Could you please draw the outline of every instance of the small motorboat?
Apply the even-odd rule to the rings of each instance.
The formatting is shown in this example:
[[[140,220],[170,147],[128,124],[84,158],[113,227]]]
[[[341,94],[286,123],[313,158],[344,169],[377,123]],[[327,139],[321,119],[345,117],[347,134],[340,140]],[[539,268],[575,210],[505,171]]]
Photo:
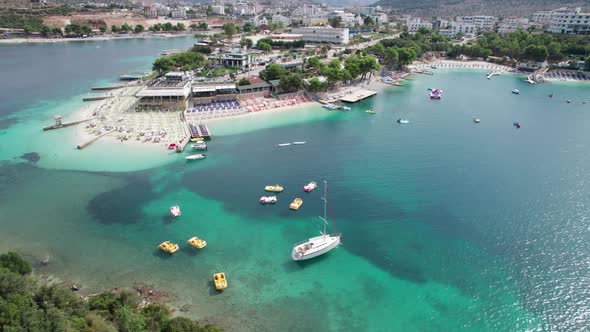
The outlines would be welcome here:
[[[292,142],[293,145],[302,145],[306,143],[305,141],[295,141],[297,142]]]
[[[571,103],[571,101],[572,100],[568,99],[567,98],[566,103],[570,104],[568,103]]]
[[[400,118],[397,121],[398,123],[403,124],[409,124],[410,122],[409,120]]]
[[[351,108],[347,106],[342,106],[342,109],[345,110],[351,110]]]
[[[437,99],[437,100],[442,98],[442,90],[435,88],[436,89],[432,89],[429,95],[431,99]]]
[[[204,154],[194,154],[196,155],[191,155],[184,158],[187,160],[198,160],[206,158],[206,155]]]
[[[168,145],[168,149],[171,150],[177,149],[176,148],[177,145],[174,143],[172,143]]]
[[[207,146],[204,142],[203,144],[192,144],[191,147],[196,150],[207,150]]]
[[[275,185],[271,185],[265,186],[265,191],[274,192],[281,192],[285,189],[283,187],[277,184]]]
[[[317,183],[312,181],[313,182],[311,182],[304,186],[304,191],[306,192],[310,192],[317,188]]]
[[[170,254],[171,255],[178,251],[179,247],[177,244],[174,244],[169,241],[164,241],[159,245],[159,249]]]
[[[364,112],[371,114],[376,114],[376,111],[372,109],[368,110],[367,110]]]
[[[228,285],[228,284],[224,273],[222,271],[221,273],[217,273],[213,275],[213,279],[216,290],[221,291],[229,286]]]
[[[260,203],[263,204],[273,204],[277,202],[278,200],[276,196],[262,196],[259,200]]]
[[[299,198],[295,198],[291,204],[290,204],[289,208],[292,210],[298,210],[303,203],[303,200]]]
[[[282,147],[289,146],[293,143],[280,143],[282,144],[277,144],[278,147]]]
[[[433,66],[435,65],[429,67],[432,69],[437,69],[437,66]]]
[[[480,123],[481,119],[480,121],[480,118],[477,118],[477,117],[473,119],[474,123]]]
[[[517,95],[521,93],[520,92],[518,89],[514,89],[513,88],[512,93]]]
[[[195,236],[188,240],[187,241],[188,244],[196,248],[200,249],[204,248],[207,244],[207,242],[206,241]]]
[[[181,211],[179,206],[171,206],[169,209],[171,216],[176,217],[181,216]]]
[[[513,124],[516,128],[520,128],[521,126],[519,121],[515,121]]]

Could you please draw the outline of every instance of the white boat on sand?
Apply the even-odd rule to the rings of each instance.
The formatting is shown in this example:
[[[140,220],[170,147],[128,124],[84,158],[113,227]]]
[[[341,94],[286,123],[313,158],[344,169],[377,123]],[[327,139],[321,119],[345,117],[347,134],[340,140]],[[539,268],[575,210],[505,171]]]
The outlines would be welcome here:
[[[310,238],[306,241],[294,246],[292,250],[292,259],[296,261],[307,260],[319,256],[328,252],[337,247],[341,244],[341,235],[336,233],[331,235],[326,233],[327,219],[326,221],[327,201],[328,203],[327,196],[328,190],[326,181],[324,181],[325,186],[324,197],[322,198],[324,201],[324,216],[319,218],[324,222],[324,229],[320,236]]]

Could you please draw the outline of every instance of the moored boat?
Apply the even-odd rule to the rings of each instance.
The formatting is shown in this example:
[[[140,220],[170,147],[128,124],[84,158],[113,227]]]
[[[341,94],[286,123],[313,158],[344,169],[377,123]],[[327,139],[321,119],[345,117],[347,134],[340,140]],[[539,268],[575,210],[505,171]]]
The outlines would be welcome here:
[[[193,237],[188,240],[187,241],[188,244],[196,248],[200,249],[204,248],[207,244],[207,242],[206,241],[195,236],[196,237]]]
[[[173,254],[177,251],[178,251],[179,247],[177,244],[174,244],[169,241],[164,241],[159,245],[159,249],[172,255]]]
[[[293,143],[280,143],[282,144],[277,144],[278,147],[282,147],[289,146]]]
[[[371,114],[376,114],[376,111],[372,109],[368,110],[367,110],[364,112]]]
[[[213,275],[213,279],[216,290],[220,291],[228,287],[228,284],[224,273],[222,272],[221,272]]]
[[[306,143],[305,141],[296,141],[291,143],[294,145],[302,145]]]
[[[281,192],[285,189],[284,188],[277,184],[275,185],[271,185],[265,186],[265,191],[274,192]]]
[[[304,191],[306,192],[310,192],[317,188],[317,183],[313,181],[304,186]]]
[[[185,159],[190,160],[197,160],[206,158],[206,155],[204,154],[194,154],[196,155],[192,155],[185,157]]]
[[[477,117],[473,119],[474,123],[480,123],[481,119],[480,121],[480,118],[477,118]]]
[[[320,236],[313,237],[304,242],[295,245],[292,250],[291,256],[294,261],[307,260],[319,256],[326,253],[339,246],[341,242],[341,235],[335,232],[331,235],[326,232],[327,221],[326,218],[327,204],[328,200],[327,195],[327,182],[324,180],[325,188],[323,200],[324,202],[324,217],[320,217],[324,224],[324,228]]]
[[[303,200],[299,198],[295,198],[291,204],[290,204],[289,208],[292,210],[298,210],[301,206],[303,204]]]
[[[261,198],[260,196],[259,202],[262,204],[273,204],[277,202],[278,200],[276,196],[262,196]]]
[[[207,150],[207,145],[204,143],[200,144],[192,144],[191,147],[196,150]]]
[[[180,216],[181,215],[181,211],[179,206],[171,206],[169,209],[171,216],[176,217]]]
[[[442,97],[442,90],[435,88],[436,89],[432,89],[429,95],[431,99],[441,99]]]
[[[512,93],[517,95],[521,93],[520,92],[518,89],[514,89],[513,88]]]
[[[401,124],[406,124],[410,123],[410,121],[406,119],[405,119],[400,118],[396,121]]]

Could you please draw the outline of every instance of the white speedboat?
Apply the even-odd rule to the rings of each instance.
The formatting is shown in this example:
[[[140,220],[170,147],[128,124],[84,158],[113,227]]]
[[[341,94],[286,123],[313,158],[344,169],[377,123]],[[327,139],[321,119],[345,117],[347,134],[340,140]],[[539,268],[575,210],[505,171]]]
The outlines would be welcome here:
[[[203,144],[192,144],[191,147],[196,150],[207,150],[207,146],[204,142]]]
[[[313,182],[311,182],[304,186],[304,191],[306,192],[310,192],[317,188],[317,183],[312,181]]]
[[[263,204],[273,204],[277,202],[277,197],[275,196],[262,196],[259,200],[260,203]]]
[[[292,250],[292,259],[296,261],[307,260],[321,255],[326,253],[339,246],[341,242],[341,235],[336,233],[331,235],[326,233],[327,219],[326,221],[327,201],[327,182],[324,181],[325,186],[324,197],[322,198],[324,202],[324,217],[320,217],[324,224],[324,229],[320,236],[313,237],[304,242],[295,245]]]
[[[196,155],[192,155],[185,157],[185,159],[190,160],[197,160],[206,158],[206,155],[204,154],[194,154]]]
[[[345,110],[351,110],[351,108],[347,106],[342,106],[342,109]]]
[[[480,121],[480,118],[477,118],[477,117],[473,119],[474,123],[480,123],[481,119]]]
[[[403,124],[409,124],[410,122],[409,120],[400,118],[400,119],[397,120],[398,123]]]
[[[282,147],[289,146],[293,143],[280,143],[282,144],[277,144],[278,147]]]
[[[170,210],[170,212],[171,216],[176,217],[180,216],[181,215],[181,211],[179,206],[171,206],[169,210]]]
[[[292,142],[293,145],[302,145],[306,143],[305,141],[295,141],[297,142]]]
[[[516,95],[520,94],[520,91],[517,89],[513,89],[512,92],[514,94],[518,94]]]

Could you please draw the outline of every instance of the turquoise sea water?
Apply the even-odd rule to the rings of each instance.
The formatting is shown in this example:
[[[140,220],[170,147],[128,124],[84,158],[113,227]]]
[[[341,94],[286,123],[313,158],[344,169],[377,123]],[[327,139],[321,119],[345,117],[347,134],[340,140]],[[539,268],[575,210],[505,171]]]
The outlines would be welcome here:
[[[37,97],[2,92],[2,99],[15,106],[1,113],[10,119],[0,131],[0,230],[0,250],[13,249],[32,258],[50,254],[52,263],[36,271],[81,283],[84,291],[147,282],[171,292],[173,305],[187,306],[190,316],[214,321],[231,330],[260,331],[308,330],[359,331],[426,330],[581,330],[588,326],[588,255],[589,139],[588,86],[571,84],[526,85],[521,77],[505,75],[487,81],[483,72],[437,69],[435,76],[419,76],[402,88],[390,88],[344,112],[326,112],[318,108],[211,124],[214,136],[205,161],[187,164],[179,155],[133,156],[114,150],[101,152],[98,145],[82,151],[61,147],[58,141],[67,140],[68,129],[47,135],[37,127],[57,109],[68,115],[68,101],[98,80],[107,80],[118,72],[116,58],[102,57],[93,60],[107,69],[95,72],[95,77],[55,83],[70,94],[42,90]],[[313,261],[298,264],[289,259],[292,244],[315,235],[321,227],[316,218],[321,212],[321,189],[306,195],[301,187],[310,180],[328,180],[338,231],[343,232],[343,246]],[[170,48],[179,41],[139,40],[136,45],[114,44],[113,55],[120,46],[136,59]],[[262,206],[257,203],[265,185],[276,183],[286,187],[275,206]],[[212,289],[211,274],[221,271],[226,272],[231,287],[219,295]],[[166,239],[180,244],[181,250],[171,257],[160,253],[155,247]],[[209,241],[205,249],[197,252],[184,243],[195,234]],[[8,50],[0,46],[0,52],[49,52],[44,44]],[[184,215],[174,222],[166,215],[169,205],[180,203]],[[445,92],[441,101],[429,101],[426,88],[439,87]],[[37,152],[42,160],[31,164],[17,157],[25,152]],[[293,213],[287,206],[294,197],[304,198],[302,209]],[[71,61],[101,43],[88,43],[75,50]],[[305,140],[307,145],[275,148],[276,143]],[[58,68],[61,56],[43,60]],[[410,125],[396,124],[399,117],[410,119]],[[379,111],[374,116],[363,112],[370,107]],[[514,87],[522,92],[518,97],[509,93]],[[143,60],[127,60],[140,68]],[[481,124],[473,124],[473,116],[481,117]],[[518,131],[512,124],[516,120],[523,125]]]

